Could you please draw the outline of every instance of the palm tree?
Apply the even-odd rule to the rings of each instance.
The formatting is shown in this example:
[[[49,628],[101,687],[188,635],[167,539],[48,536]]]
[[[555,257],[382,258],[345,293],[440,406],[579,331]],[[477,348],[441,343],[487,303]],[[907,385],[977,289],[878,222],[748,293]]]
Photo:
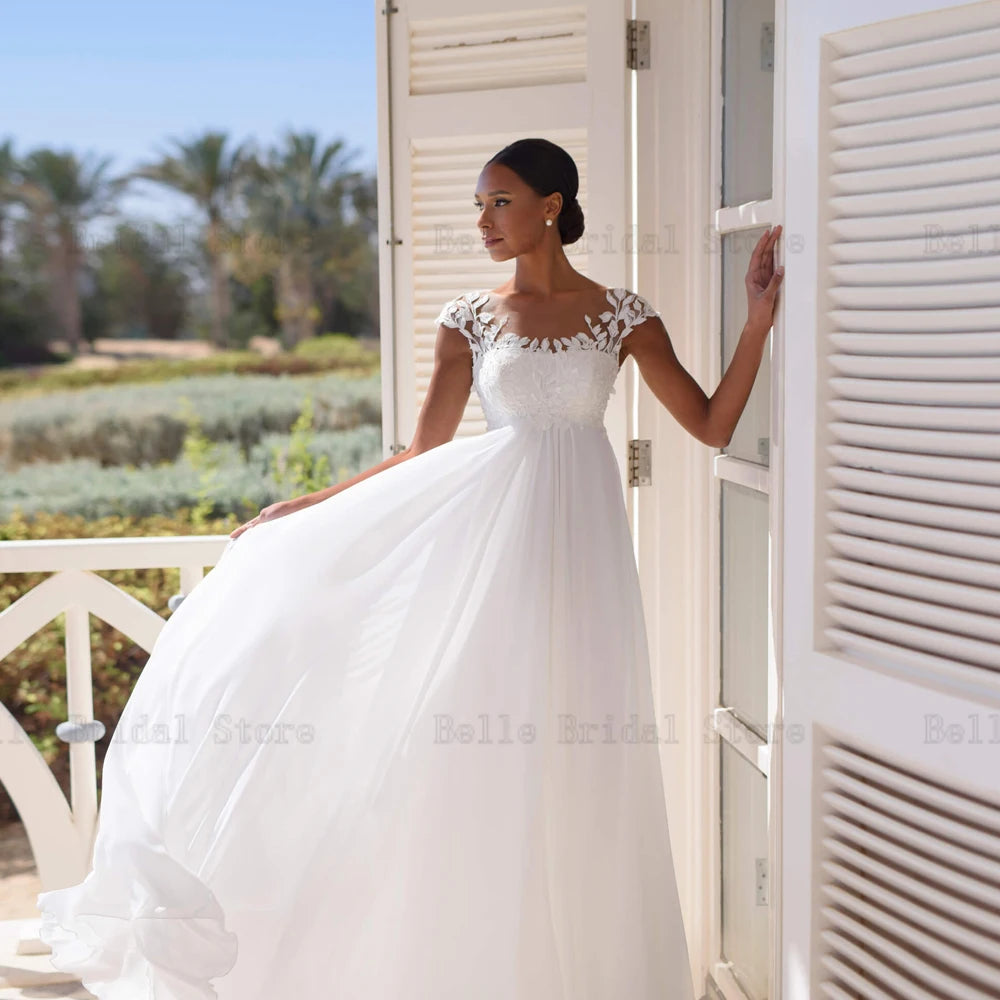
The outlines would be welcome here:
[[[60,153],[47,149],[39,149],[27,155],[20,166],[20,177],[10,185],[11,196],[27,210],[26,226],[31,237],[42,248],[55,300],[55,310],[72,353],[78,353],[82,337],[82,314],[79,281],[86,254],[79,238],[82,227],[95,218],[117,214],[115,202],[128,183],[128,178],[109,178],[106,174],[112,158],[106,157],[96,160],[90,155],[81,161],[71,152]]]
[[[246,171],[241,191],[247,210],[248,238],[242,241],[246,251],[241,262],[245,274],[268,272],[275,275],[278,317],[286,349],[316,333],[321,316],[317,285],[324,287],[328,294],[335,294],[338,265],[336,250],[338,235],[344,228],[341,205],[356,176],[345,169],[350,156],[346,155],[343,142],[338,140],[323,146],[314,132],[287,133],[280,148],[272,148],[264,162],[254,159]],[[258,236],[266,248],[255,241]]]
[[[131,172],[131,176],[160,184],[189,196],[206,215],[208,224],[206,248],[211,276],[212,340],[219,348],[227,344],[227,326],[231,306],[228,291],[228,275],[224,242],[224,230],[227,210],[231,207],[237,184],[246,166],[250,145],[245,142],[230,150],[226,148],[229,138],[226,132],[209,131],[187,143],[177,138],[172,140],[176,148],[173,153],[161,153],[161,159],[156,163],[141,165]]]

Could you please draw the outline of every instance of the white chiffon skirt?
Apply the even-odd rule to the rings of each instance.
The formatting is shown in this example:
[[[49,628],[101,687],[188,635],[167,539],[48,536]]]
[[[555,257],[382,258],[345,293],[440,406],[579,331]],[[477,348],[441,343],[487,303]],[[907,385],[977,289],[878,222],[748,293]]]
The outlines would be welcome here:
[[[576,426],[536,430],[505,426],[477,437],[459,438],[379,473],[322,502],[246,531],[166,621],[106,753],[93,868],[81,885],[41,892],[42,931],[56,968],[75,973],[100,1000],[305,1000],[691,1000],[693,993],[670,846],[657,743],[671,735],[653,716],[646,631],[617,466],[604,428]]]

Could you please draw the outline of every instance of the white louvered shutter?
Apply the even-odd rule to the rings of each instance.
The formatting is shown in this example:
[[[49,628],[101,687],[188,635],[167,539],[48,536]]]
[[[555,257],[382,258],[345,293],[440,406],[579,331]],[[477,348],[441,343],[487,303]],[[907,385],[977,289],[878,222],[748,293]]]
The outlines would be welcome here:
[[[859,997],[982,1000],[1000,995],[1000,353],[1000,2],[946,5],[907,0],[849,0],[835,5],[788,5],[787,37],[795,40],[787,73],[786,258],[781,464],[783,731],[780,742],[782,817],[782,997],[786,1000]]]
[[[574,158],[580,173],[579,199],[585,215],[586,232],[580,241],[565,248],[575,268],[609,287],[627,285],[625,244],[627,209],[626,5],[593,0],[573,5],[537,4],[522,8],[502,4],[418,0],[381,13],[392,5],[375,5],[379,23],[379,203],[385,443],[401,448],[410,442],[432,373],[437,326],[434,321],[444,303],[467,290],[495,288],[513,274],[514,262],[493,263],[481,242],[473,200],[479,173],[492,155],[517,138],[542,137],[564,146]],[[484,432],[486,424],[474,389],[457,436]],[[612,395],[607,423],[624,426],[624,393]],[[624,432],[612,441],[624,464]]]

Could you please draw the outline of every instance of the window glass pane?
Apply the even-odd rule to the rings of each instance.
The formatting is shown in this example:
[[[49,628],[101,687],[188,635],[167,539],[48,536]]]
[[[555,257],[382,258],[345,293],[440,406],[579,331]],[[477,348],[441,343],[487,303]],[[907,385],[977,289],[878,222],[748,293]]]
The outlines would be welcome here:
[[[766,495],[722,479],[720,542],[721,574],[721,703],[735,710],[743,723],[751,727],[763,738],[767,737],[768,627],[768,609],[769,499]]]
[[[747,319],[747,300],[745,277],[754,248],[767,226],[724,234],[722,238],[722,366],[720,378],[731,362]],[[771,371],[770,353],[772,332],[768,336],[755,382],[728,446],[722,449],[724,453],[766,466],[769,462]]]
[[[723,0],[723,23],[722,206],[728,206],[770,198],[772,194],[772,155],[774,80],[773,68],[774,0]]]
[[[767,1000],[769,995],[768,926],[770,891],[770,865],[768,851],[767,782],[762,773],[724,741],[720,741],[722,897],[721,904],[722,960],[730,963],[730,970],[751,1000]]]

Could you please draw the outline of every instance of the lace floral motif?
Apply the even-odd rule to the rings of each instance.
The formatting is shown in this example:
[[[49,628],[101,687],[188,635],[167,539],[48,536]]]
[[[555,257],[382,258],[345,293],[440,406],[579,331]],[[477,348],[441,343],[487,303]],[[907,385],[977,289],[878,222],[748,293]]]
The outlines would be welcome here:
[[[614,309],[602,312],[595,323],[588,314],[583,316],[590,333],[580,332],[571,337],[526,338],[504,328],[510,316],[498,318],[485,308],[490,294],[472,290],[445,304],[436,321],[460,330],[471,346],[474,383],[490,428],[523,421],[539,428],[572,425],[602,426],[607,403],[614,390],[621,342],[641,321],[660,314],[642,297],[623,288],[608,289],[607,299]]]
[[[504,316],[497,320],[494,314],[483,308],[490,299],[487,291],[469,291],[446,304],[436,321],[458,329],[466,336],[472,349],[474,362],[486,351],[494,347],[514,346],[531,351],[547,351],[551,353],[568,350],[595,350],[617,354],[621,342],[634,327],[646,319],[659,314],[643,297],[624,288],[612,288],[607,291],[606,300],[615,308],[600,314],[596,323],[585,313],[584,318],[590,333],[580,332],[571,337],[527,338],[503,329],[510,317]]]

